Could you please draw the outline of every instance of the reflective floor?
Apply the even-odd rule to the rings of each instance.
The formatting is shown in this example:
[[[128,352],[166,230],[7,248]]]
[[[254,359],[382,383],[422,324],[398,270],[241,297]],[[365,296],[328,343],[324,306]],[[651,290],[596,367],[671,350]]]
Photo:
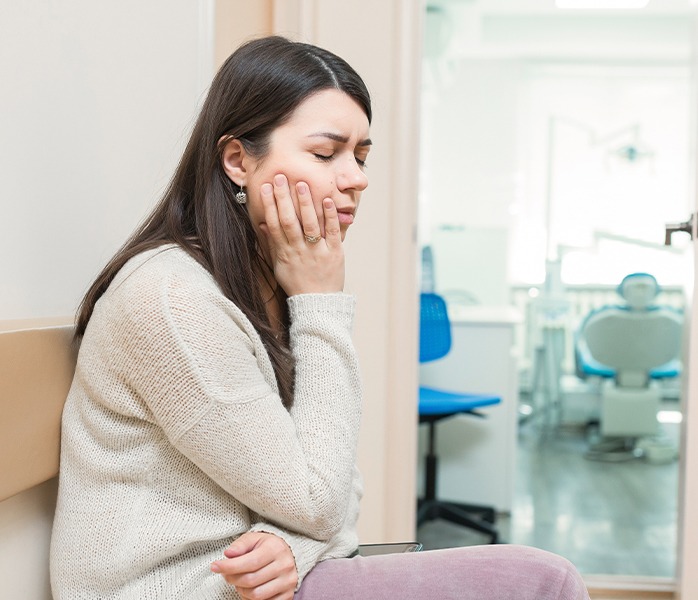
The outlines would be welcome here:
[[[512,515],[500,515],[498,523],[504,542],[532,545],[555,552],[570,559],[583,574],[641,575],[673,578],[676,558],[678,463],[652,464],[640,459],[623,462],[599,462],[586,459],[584,455],[589,446],[587,430],[580,427],[560,427],[548,432],[532,421],[520,426],[516,490]],[[485,538],[476,533],[442,521],[424,524],[418,531],[418,538],[426,549],[484,543]],[[663,435],[678,442],[679,424],[664,424]]]

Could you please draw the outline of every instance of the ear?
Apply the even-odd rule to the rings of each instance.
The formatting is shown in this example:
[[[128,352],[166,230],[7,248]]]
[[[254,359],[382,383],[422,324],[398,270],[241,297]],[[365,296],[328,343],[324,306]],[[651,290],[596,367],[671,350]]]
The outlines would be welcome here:
[[[230,137],[225,141],[221,139],[221,143],[225,143],[221,157],[222,165],[225,172],[229,179],[239,186],[244,188],[252,162],[252,158],[246,151],[241,142],[237,139]]]

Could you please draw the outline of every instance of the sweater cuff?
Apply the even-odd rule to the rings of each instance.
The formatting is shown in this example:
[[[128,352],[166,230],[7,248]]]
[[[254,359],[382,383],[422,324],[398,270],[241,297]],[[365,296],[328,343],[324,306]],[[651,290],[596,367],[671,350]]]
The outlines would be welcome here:
[[[305,577],[317,563],[326,550],[328,545],[326,542],[322,542],[300,535],[291,533],[283,529],[267,523],[260,522],[251,526],[250,531],[254,531],[276,535],[285,541],[292,553],[295,563],[298,576],[298,581],[294,591],[298,591]]]
[[[335,318],[351,330],[353,322],[356,300],[353,295],[342,293],[334,293],[332,294],[300,294],[289,297],[287,301],[291,323],[296,323],[306,321],[310,322],[317,321],[324,322],[328,318]]]

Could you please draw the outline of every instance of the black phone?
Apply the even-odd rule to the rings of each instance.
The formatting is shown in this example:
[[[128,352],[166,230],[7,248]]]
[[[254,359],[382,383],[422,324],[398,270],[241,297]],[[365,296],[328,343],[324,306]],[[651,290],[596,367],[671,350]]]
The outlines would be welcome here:
[[[369,556],[394,553],[413,552],[417,552],[421,551],[423,547],[421,543],[415,542],[399,542],[395,543],[363,544],[358,547],[358,556]]]

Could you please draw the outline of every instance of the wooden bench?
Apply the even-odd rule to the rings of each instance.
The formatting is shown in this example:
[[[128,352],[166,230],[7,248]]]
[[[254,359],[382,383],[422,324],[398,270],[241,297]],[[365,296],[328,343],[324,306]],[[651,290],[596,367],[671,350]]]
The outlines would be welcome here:
[[[27,322],[2,322],[0,326],[0,401],[2,408],[0,439],[0,501],[45,482],[58,474],[60,443],[60,423],[62,411],[75,368],[77,349],[72,341],[73,325],[63,325],[26,328]]]
[[[70,318],[23,321],[0,321],[0,598],[20,598],[24,600],[50,600],[49,567],[49,545],[57,492],[57,476],[59,463],[61,414],[74,371],[77,351],[72,342],[73,329]]]

